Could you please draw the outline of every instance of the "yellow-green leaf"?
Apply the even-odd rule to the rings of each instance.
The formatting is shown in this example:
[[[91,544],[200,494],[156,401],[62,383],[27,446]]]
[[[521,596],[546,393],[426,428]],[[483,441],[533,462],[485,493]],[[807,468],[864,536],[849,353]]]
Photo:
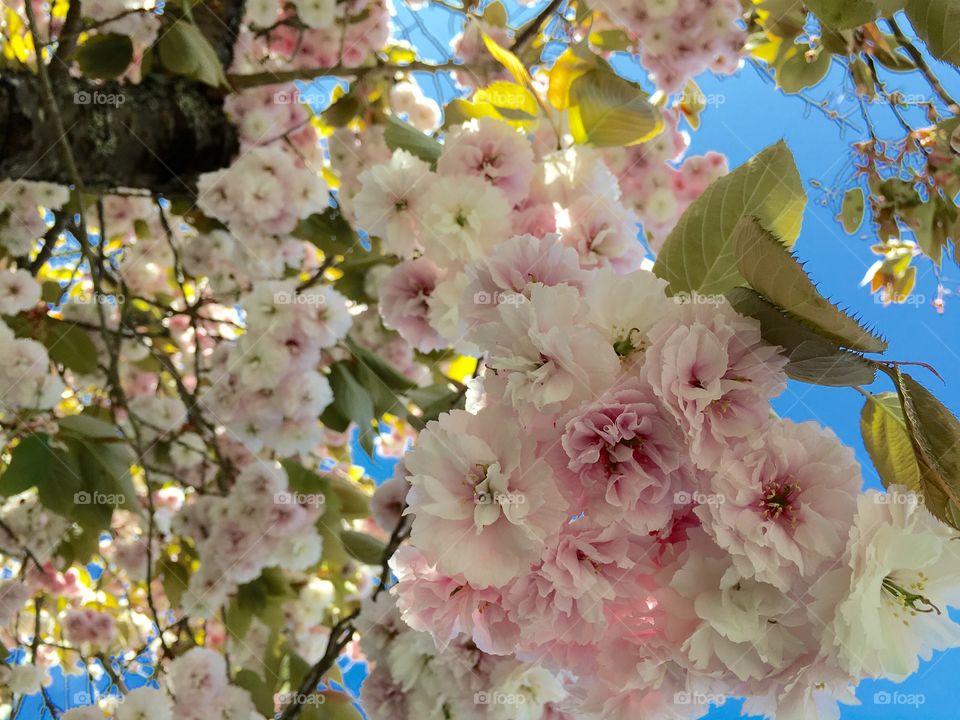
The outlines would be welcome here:
[[[960,528],[960,421],[931,393],[913,378],[896,367],[887,371],[896,384],[906,429],[909,434],[919,469],[919,478],[926,506],[932,513],[945,522]]]
[[[577,143],[601,147],[623,147],[644,142],[659,133],[663,127],[663,121],[658,109],[650,103],[646,93],[636,85],[603,68],[590,71],[574,80],[570,88],[569,122],[572,135]]]
[[[832,387],[869,385],[875,380],[875,368],[859,354],[843,349],[788,315],[751,289],[737,286],[726,293],[727,298],[736,311],[742,315],[751,317],[759,322],[762,336],[769,344],[781,347],[783,354],[789,359],[784,371],[789,378],[802,382]]]
[[[868,397],[861,412],[860,427],[864,444],[885,487],[895,484],[901,484],[918,493],[922,492],[918,466],[897,393],[881,393]]]
[[[187,76],[209,85],[216,87],[227,84],[223,69],[215,50],[207,39],[196,26],[186,20],[180,19],[172,23],[163,33],[159,41],[159,56],[165,68],[175,74]]]
[[[960,66],[960,5],[954,0],[910,0],[906,4],[905,10],[918,34],[925,42],[930,53],[940,59]]]
[[[442,145],[436,140],[392,115],[388,119],[387,126],[384,133],[384,140],[391,150],[403,149],[428,163],[435,164],[442,151]]]
[[[557,58],[549,73],[549,84],[547,98],[550,105],[559,110],[564,110],[570,106],[570,89],[574,81],[588,72],[599,67],[598,58],[581,45],[576,45],[568,48]]]
[[[792,94],[800,92],[819,83],[827,74],[830,68],[832,55],[826,49],[817,53],[811,58],[798,45],[777,68],[776,79],[779,86],[785,93]]]
[[[492,38],[484,32],[483,40],[487,49],[494,58],[504,66],[519,83],[528,87],[532,85],[532,79],[526,67],[514,53],[509,50],[502,47]]]
[[[756,216],[764,227],[774,232],[788,245],[792,245],[799,236],[806,200],[801,180],[792,155],[782,141],[763,151],[748,162],[711,184],[701,196],[687,209],[661,249],[653,271],[669,283],[672,292],[719,294],[743,283],[737,268],[731,241],[734,229],[743,216]]]
[[[747,216],[739,222],[733,234],[733,244],[738,270],[747,283],[776,306],[830,340],[844,347],[866,352],[884,352],[887,343],[862,326],[852,317],[843,312],[821,296],[800,265],[779,239],[760,225],[759,220]]]
[[[852,188],[845,193],[842,203],[841,214],[844,229],[847,234],[853,234],[857,232],[861,226],[863,221],[865,209],[865,197],[862,188]]]
[[[826,24],[835,29],[849,29],[861,26],[875,19],[878,14],[878,9],[872,0],[805,0],[806,7]]]

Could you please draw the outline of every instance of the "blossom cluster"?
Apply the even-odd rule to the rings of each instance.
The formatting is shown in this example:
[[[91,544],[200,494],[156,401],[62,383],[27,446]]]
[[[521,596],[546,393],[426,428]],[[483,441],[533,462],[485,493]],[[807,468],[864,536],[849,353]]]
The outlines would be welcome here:
[[[296,68],[331,68],[339,65],[348,68],[358,67],[375,51],[386,46],[390,32],[390,15],[385,0],[337,2],[330,0],[303,0],[293,3],[278,2],[274,0],[257,0],[245,5],[244,25],[235,43],[234,72],[255,72]]]
[[[468,638],[460,638],[438,647],[428,633],[413,630],[402,620],[392,597],[385,592],[365,602],[357,626],[361,633],[360,648],[371,668],[362,688],[361,702],[370,720],[423,717],[452,717],[464,720],[564,720],[571,717],[559,709],[567,694],[557,676],[535,663],[505,656],[484,653]]]
[[[359,218],[404,260],[382,284],[380,309],[386,323],[422,350],[455,345],[483,358],[485,369],[464,410],[454,410],[429,423],[403,461],[412,542],[391,560],[398,581],[392,591],[404,620],[415,630],[431,632],[441,648],[471,642],[484,653],[532,658],[564,679],[566,708],[595,718],[697,717],[725,697],[746,697],[749,711],[776,717],[839,717],[836,702],[852,700],[852,689],[862,677],[904,678],[932,651],[957,644],[957,628],[939,608],[957,601],[960,559],[951,541],[956,535],[902,488],[860,495],[861,473],[852,452],[820,425],[773,418],[769,402],[785,388],[785,356],[762,339],[757,321],[739,315],[722,296],[667,296],[665,283],[639,265],[627,224],[565,226],[566,198],[589,196],[596,182],[617,183],[599,160],[584,154],[543,157],[532,177],[521,134],[476,122],[452,132],[434,171],[403,151],[360,177],[362,188],[353,201]],[[533,196],[553,210],[557,224],[516,236],[518,207]]]
[[[646,240],[653,251],[658,251],[669,233],[692,202],[714,181],[727,172],[726,156],[713,150],[702,155],[685,156],[685,152],[690,143],[689,135],[679,129],[679,113],[675,108],[662,112],[665,126],[663,131],[646,143],[604,152],[604,159],[616,175],[624,197],[632,206],[642,224]]]
[[[0,419],[11,421],[20,419],[19,412],[33,410],[48,410],[57,405],[65,384],[51,369],[47,348],[39,342],[28,337],[17,337],[12,329],[0,319]],[[0,270],[0,316],[15,316],[23,312],[33,310],[39,303],[41,296],[41,287],[26,269]]]
[[[286,474],[281,468],[257,461],[241,471],[231,492],[227,497],[203,496],[186,505],[175,519],[175,527],[181,534],[194,539],[201,559],[200,570],[191,576],[185,602],[191,615],[210,617],[240,585],[255,580],[265,567],[278,567],[292,571],[303,571],[319,563],[323,541],[314,527],[323,507],[301,505],[289,491]]]
[[[622,29],[639,49],[640,63],[647,69],[658,88],[668,93],[679,91],[688,80],[707,70],[720,74],[731,74],[737,70],[746,38],[746,32],[740,20],[742,12],[741,4],[736,0],[602,0],[590,8],[602,12],[606,23],[613,29]]]
[[[309,452],[321,443],[323,430],[317,420],[333,399],[329,381],[321,370],[323,352],[330,349],[347,334],[353,322],[345,298],[329,285],[298,289],[296,281],[259,281],[242,301],[246,331],[235,344],[220,343],[209,360],[220,380],[204,394],[204,402],[237,441],[243,442],[254,453],[267,445],[282,456]]]
[[[3,233],[0,242],[7,252],[15,256],[24,256],[28,255],[37,239],[47,233],[46,211],[60,210],[69,200],[69,189],[59,185],[41,182],[2,180],[0,184],[0,221],[3,225]]]
[[[617,181],[596,152],[581,148],[570,148],[536,157],[533,144],[504,122],[482,117],[450,130],[434,172],[427,163],[400,149],[387,162],[372,166],[358,175],[359,190],[348,201],[359,225],[382,239],[383,249],[404,259],[380,283],[379,304],[385,325],[399,332],[414,348],[426,352],[463,341],[467,316],[488,314],[522,290],[523,277],[510,277],[511,264],[525,257],[532,261],[540,256],[539,238],[560,234],[549,243],[556,246],[543,261],[544,270],[571,279],[589,268],[616,268],[623,271],[639,266],[644,254],[637,240],[637,218],[621,201]],[[476,302],[463,309],[460,299],[468,285]]]

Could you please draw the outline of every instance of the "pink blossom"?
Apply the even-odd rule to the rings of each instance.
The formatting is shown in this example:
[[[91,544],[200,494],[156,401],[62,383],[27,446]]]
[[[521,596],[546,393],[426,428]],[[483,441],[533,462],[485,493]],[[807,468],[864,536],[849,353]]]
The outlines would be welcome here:
[[[536,283],[548,286],[568,285],[582,291],[588,276],[580,267],[578,257],[575,251],[558,243],[555,234],[540,238],[530,235],[515,237],[499,245],[488,255],[464,268],[469,279],[461,308],[461,317],[469,323],[495,320],[497,312],[497,306],[502,303],[520,302],[529,298],[531,286]]]
[[[690,439],[695,462],[702,467],[715,467],[725,447],[754,434],[769,421],[769,400],[786,386],[782,369],[787,360],[761,339],[758,322],[738,315],[723,298],[707,299],[696,295],[689,302],[682,304],[677,313],[654,327],[649,334],[650,343],[641,373],[674,416]]]
[[[447,343],[428,322],[429,309],[428,300],[444,276],[444,272],[425,256],[417,259],[399,263],[381,284],[379,305],[384,324],[400,333],[403,338],[418,350],[426,352],[446,347]]]
[[[566,516],[566,505],[559,496],[548,466],[537,457],[534,443],[518,434],[517,429],[492,408],[475,415],[455,410],[428,424],[417,444],[405,459],[411,485],[408,512],[414,515],[411,537],[415,545],[435,558],[439,569],[449,575],[460,575],[478,587],[503,586],[539,560],[544,550],[543,539],[556,531]]]
[[[677,493],[689,490],[693,472],[686,467],[688,451],[678,425],[650,388],[639,382],[630,382],[571,412],[558,425],[561,431],[561,445],[551,453],[551,461],[558,470],[559,483],[572,507],[583,511],[592,523],[603,524],[623,522],[638,533],[649,533],[663,528],[671,518]]]
[[[718,544],[729,552],[738,571],[745,576],[753,576],[786,591],[798,583],[816,578],[826,565],[842,554],[853,519],[861,477],[853,452],[839,443],[833,433],[811,422],[797,424],[787,420],[779,420],[772,423],[759,439],[755,450],[743,444],[726,452],[711,483],[712,501],[699,506],[696,512]]]
[[[474,175],[499,188],[505,193],[513,204],[518,204],[527,197],[534,172],[534,162],[533,151],[529,141],[524,136],[507,124],[492,118],[482,117],[455,128],[447,134],[443,151],[437,163],[438,173],[442,176]]]

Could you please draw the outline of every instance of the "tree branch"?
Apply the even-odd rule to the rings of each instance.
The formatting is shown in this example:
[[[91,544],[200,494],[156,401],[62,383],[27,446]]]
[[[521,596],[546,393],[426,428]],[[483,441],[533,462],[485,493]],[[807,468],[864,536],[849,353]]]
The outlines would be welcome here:
[[[945,89],[940,81],[935,75],[919,50],[905,35],[893,16],[886,19],[891,28],[896,39],[907,52],[934,91],[946,105],[950,112],[955,115],[960,115],[960,106]]]
[[[517,53],[523,50],[527,43],[538,34],[542,26],[559,8],[564,0],[552,0],[537,16],[523,27],[517,34],[514,42],[511,48],[512,52]]]
[[[403,71],[411,72],[415,71],[436,72],[463,69],[464,64],[454,62],[435,64],[418,61],[400,65],[386,63],[357,67],[346,67],[341,65],[325,68],[309,68],[275,72],[270,71],[248,74],[232,74],[227,76],[228,81],[233,88],[239,90],[300,80],[311,80],[321,77],[341,77],[358,79],[370,74],[380,72]]]

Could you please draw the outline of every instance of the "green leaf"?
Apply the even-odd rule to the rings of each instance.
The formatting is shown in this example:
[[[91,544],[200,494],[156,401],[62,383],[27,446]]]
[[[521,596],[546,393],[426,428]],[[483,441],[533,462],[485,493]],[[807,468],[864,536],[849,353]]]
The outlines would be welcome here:
[[[390,115],[387,120],[387,124],[384,134],[384,139],[388,147],[393,150],[403,149],[433,166],[441,154],[443,147],[438,141],[397,118],[396,116]]]
[[[841,216],[845,232],[851,235],[857,232],[863,223],[865,208],[865,197],[862,188],[852,188],[845,193],[842,203],[841,212]]]
[[[102,481],[99,477],[94,487],[108,495],[113,495],[117,500],[116,506],[137,513],[141,512],[135,488],[132,481],[130,470],[133,458],[128,446],[113,442],[101,442],[77,439],[77,453],[87,453],[90,458],[102,472]]]
[[[215,50],[207,39],[196,26],[184,19],[179,19],[163,29],[158,48],[159,56],[165,68],[172,73],[189,77],[214,87],[226,86],[226,79],[223,69]]]
[[[229,603],[225,609],[223,619],[224,626],[228,633],[235,638],[242,640],[246,635],[252,622],[254,615],[254,605],[252,601],[246,600],[241,600],[241,596],[239,592]]]
[[[23,492],[31,488],[50,484],[61,487],[66,491],[72,486],[74,492],[79,489],[79,476],[73,484],[59,481],[55,476],[61,472],[62,468],[58,467],[55,450],[51,445],[49,435],[38,433],[24,438],[12,451],[10,464],[0,478],[0,496],[9,497]],[[68,493],[70,504],[63,506],[68,510],[72,505],[72,493]]]
[[[340,514],[344,519],[353,520],[369,517],[370,513],[368,495],[352,482],[340,476],[330,476],[330,487],[331,493],[336,495]]]
[[[438,418],[440,414],[448,411],[464,398],[464,394],[456,390],[452,390],[450,384],[442,383],[416,389],[406,393],[409,400],[421,409],[421,415],[417,418],[411,416],[410,420],[421,427],[430,421]]]
[[[735,230],[733,242],[740,274],[757,292],[779,308],[833,342],[841,346],[865,352],[883,352],[887,346],[885,342],[821,296],[802,268],[789,251],[773,234],[763,228],[755,218],[743,218]]]
[[[393,390],[402,392],[416,388],[417,384],[401,373],[376,353],[357,344],[351,338],[347,336],[345,344],[360,364],[368,368],[388,387]]]
[[[835,29],[851,29],[873,21],[878,16],[878,9],[872,0],[805,0],[806,7],[826,24]]]
[[[159,577],[165,594],[173,607],[179,607],[184,592],[188,589],[190,573],[189,568],[182,557],[175,561],[167,555],[157,560],[155,571],[155,576]]]
[[[895,383],[903,414],[904,422],[910,438],[919,469],[919,479],[926,506],[937,517],[960,530],[960,421],[931,393],[909,375],[894,367],[887,371]]]
[[[589,36],[589,43],[594,46],[606,52],[613,52],[626,51],[634,45],[633,41],[627,33],[621,29],[607,29],[609,30],[592,31]]]
[[[960,5],[954,0],[909,0],[906,4],[905,10],[918,35],[923,39],[930,53],[937,58],[960,66]]]
[[[873,48],[873,55],[877,61],[885,68],[891,71],[901,73],[914,71],[918,67],[906,54],[897,51],[901,46],[895,36],[888,33],[880,33],[889,46],[889,49],[881,44],[876,43]]]
[[[343,216],[339,209],[331,206],[321,213],[315,213],[302,220],[292,234],[296,238],[310,242],[329,256],[344,255],[359,245],[359,237]]]
[[[801,180],[792,155],[782,141],[763,151],[748,162],[711,184],[701,196],[691,204],[667,239],[655,262],[654,273],[669,282],[672,293],[721,294],[743,282],[737,268],[731,240],[736,225],[742,217],[751,215],[759,218],[763,226],[791,245],[799,238],[806,200]]]
[[[56,549],[55,553],[65,567],[75,564],[84,564],[98,551],[101,531],[83,528],[78,525],[69,528]]]
[[[267,626],[275,627],[282,619],[282,603],[296,595],[282,572],[276,568],[268,568],[263,570],[258,578],[240,586],[227,608],[225,621],[228,631],[236,637],[242,639],[246,634],[254,616],[259,617]]]
[[[790,94],[798,93],[819,83],[828,74],[831,64],[832,54],[825,49],[817,53],[813,60],[809,61],[801,46],[796,46],[792,54],[777,67],[776,76],[777,83],[784,92]]]
[[[59,419],[60,432],[65,432],[79,438],[88,438],[98,440],[111,440],[118,441],[122,439],[117,427],[111,423],[86,413],[69,416]]]
[[[922,492],[918,465],[904,420],[899,399],[897,393],[881,393],[868,397],[861,412],[860,428],[864,444],[885,487],[897,484],[901,484],[918,493]]]
[[[46,316],[43,321],[40,340],[47,348],[51,359],[78,373],[87,374],[95,372],[98,366],[97,357],[97,348],[87,332],[74,323]]]
[[[291,491],[306,494],[314,494],[318,493],[326,495],[329,490],[329,480],[315,472],[291,460],[282,460],[281,464],[288,476],[288,486]]]
[[[649,102],[647,94],[638,86],[617,75],[607,67],[599,67],[576,78],[570,86],[570,98],[569,117],[571,133],[577,143],[600,147],[626,146],[644,142],[663,130],[663,121],[658,109]]]
[[[374,438],[377,434],[373,426],[374,414],[374,406],[370,394],[354,377],[347,364],[340,362],[331,366],[329,379],[334,396],[334,401],[321,418],[323,422],[341,433],[346,429],[341,420],[347,419],[356,423],[360,433],[360,444],[367,453],[372,455]],[[337,424],[331,426],[328,417]]]
[[[49,280],[42,282],[42,292],[41,296],[43,301],[50,305],[54,305],[58,304],[63,294],[63,289],[58,281]]]
[[[90,532],[96,532],[108,528],[115,508],[121,506],[125,506],[135,501],[135,496],[131,497],[121,490],[96,456],[84,442],[68,436],[62,436],[61,441],[68,448],[70,457],[75,464],[80,482],[80,489],[71,497],[72,507],[68,517]]]
[[[254,705],[259,713],[265,717],[274,717],[274,689],[271,683],[268,683],[252,670],[244,668],[238,671],[233,679],[233,684],[245,689],[249,692]]]
[[[858,354],[841,348],[787,315],[749,288],[734,288],[727,293],[727,297],[733,307],[742,315],[754,318],[759,321],[763,338],[772,345],[781,347],[789,361],[785,368],[787,376],[797,381],[826,386],[858,386],[871,384],[875,378],[875,368]]]
[[[386,547],[383,542],[367,534],[350,530],[341,530],[340,535],[343,546],[352,557],[368,565],[376,566],[381,564]]]
[[[113,79],[124,73],[131,63],[133,56],[133,45],[129,36],[115,33],[101,33],[89,37],[82,45],[78,47],[73,57],[77,62],[84,76],[94,79]]]

